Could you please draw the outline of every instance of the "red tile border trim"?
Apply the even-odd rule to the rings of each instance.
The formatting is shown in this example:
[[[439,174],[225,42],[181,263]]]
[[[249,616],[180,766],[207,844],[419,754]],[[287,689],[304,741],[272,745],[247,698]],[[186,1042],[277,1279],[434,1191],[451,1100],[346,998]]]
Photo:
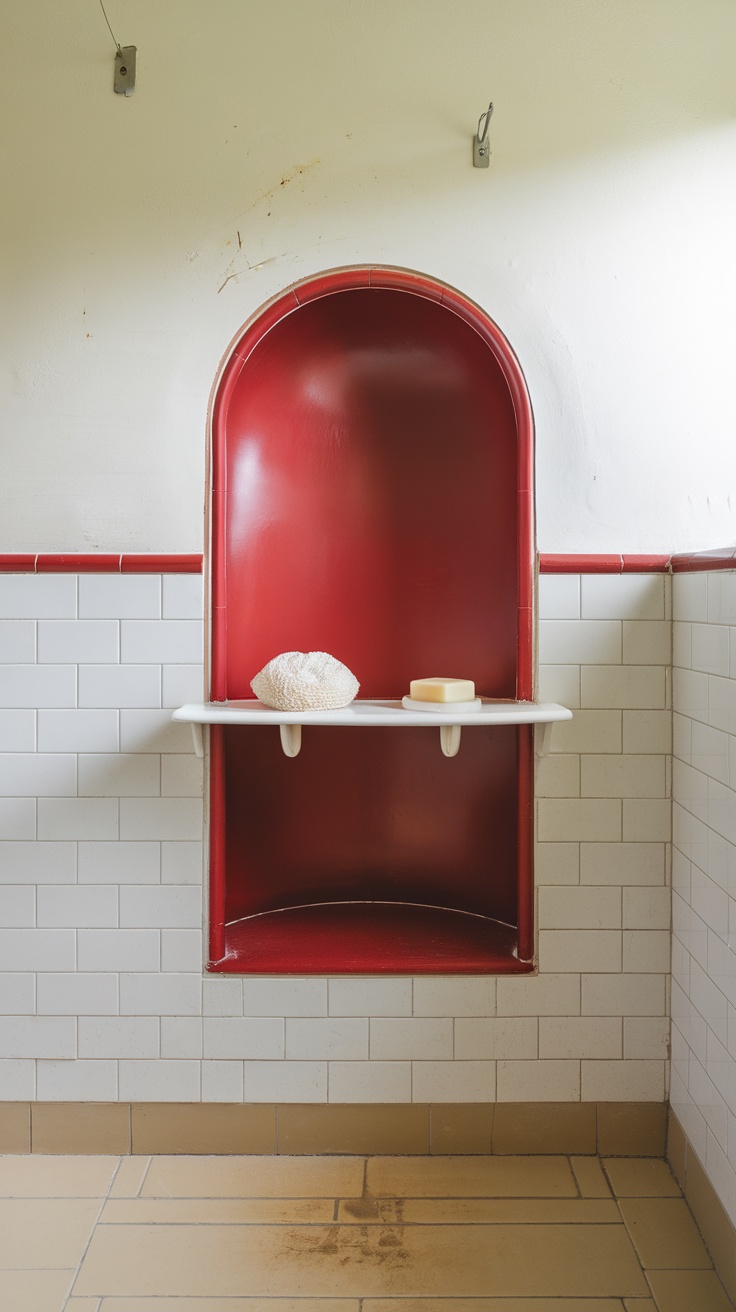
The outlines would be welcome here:
[[[183,573],[200,574],[203,568],[203,558],[201,554],[125,554],[40,553],[36,554],[0,554],[0,573],[45,573],[50,572],[73,573]]]
[[[736,548],[726,548],[694,553],[674,555],[671,559],[671,568],[673,573],[714,571],[723,570],[736,570]]]
[[[666,555],[644,554],[557,554],[539,553],[539,573],[544,574],[610,574],[633,573],[670,573],[670,557]]]

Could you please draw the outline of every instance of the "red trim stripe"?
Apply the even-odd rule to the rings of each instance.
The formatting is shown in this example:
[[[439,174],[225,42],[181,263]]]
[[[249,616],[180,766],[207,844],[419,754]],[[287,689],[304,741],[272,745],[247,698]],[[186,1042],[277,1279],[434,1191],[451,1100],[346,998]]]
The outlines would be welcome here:
[[[726,548],[694,553],[674,555],[671,559],[672,573],[689,572],[698,572],[724,570],[736,570],[736,548]]]
[[[598,554],[557,554],[539,553],[539,573],[544,574],[610,574],[633,573],[668,573],[670,568],[670,557],[666,555]]]
[[[201,554],[116,554],[50,553],[28,554],[0,554],[0,573],[190,573],[197,574],[203,571],[203,558]]]

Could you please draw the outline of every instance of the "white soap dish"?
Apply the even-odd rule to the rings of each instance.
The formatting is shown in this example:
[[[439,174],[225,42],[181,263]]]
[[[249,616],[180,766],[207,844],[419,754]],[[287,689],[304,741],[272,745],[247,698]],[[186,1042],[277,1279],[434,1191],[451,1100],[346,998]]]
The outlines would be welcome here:
[[[405,695],[402,699],[403,708],[410,711],[427,711],[446,714],[461,714],[478,711],[482,706],[481,699],[477,697],[469,701],[443,702],[427,701],[415,699]]]

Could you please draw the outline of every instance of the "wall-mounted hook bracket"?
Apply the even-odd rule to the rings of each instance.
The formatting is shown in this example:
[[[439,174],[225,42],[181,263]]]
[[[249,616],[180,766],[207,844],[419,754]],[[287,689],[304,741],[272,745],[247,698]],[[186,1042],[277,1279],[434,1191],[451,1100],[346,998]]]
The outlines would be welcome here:
[[[114,87],[115,93],[127,96],[132,95],[135,88],[136,74],[137,48],[133,46],[118,48],[115,58]]]
[[[479,117],[478,128],[473,143],[473,166],[479,168],[488,168],[490,160],[490,148],[488,140],[488,134],[490,121],[495,107],[491,101],[486,112]]]

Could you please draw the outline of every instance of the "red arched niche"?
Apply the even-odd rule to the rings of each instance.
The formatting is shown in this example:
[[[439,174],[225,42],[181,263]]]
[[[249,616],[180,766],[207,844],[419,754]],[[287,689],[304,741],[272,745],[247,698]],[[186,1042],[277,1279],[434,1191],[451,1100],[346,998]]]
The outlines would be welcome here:
[[[528,699],[532,696],[532,418],[526,385],[517,359],[497,325],[457,291],[412,272],[372,268],[338,270],[298,285],[259,313],[236,341],[215,389],[212,424],[211,595],[211,700],[250,698],[250,679],[282,650],[327,650],[356,672],[364,698],[401,698],[413,678],[442,673],[473,679],[481,696]],[[529,969],[532,954],[530,728],[466,730],[458,758],[443,758],[431,729],[308,729],[298,759],[283,758],[275,730],[213,726],[211,733],[211,968],[265,972]]]

